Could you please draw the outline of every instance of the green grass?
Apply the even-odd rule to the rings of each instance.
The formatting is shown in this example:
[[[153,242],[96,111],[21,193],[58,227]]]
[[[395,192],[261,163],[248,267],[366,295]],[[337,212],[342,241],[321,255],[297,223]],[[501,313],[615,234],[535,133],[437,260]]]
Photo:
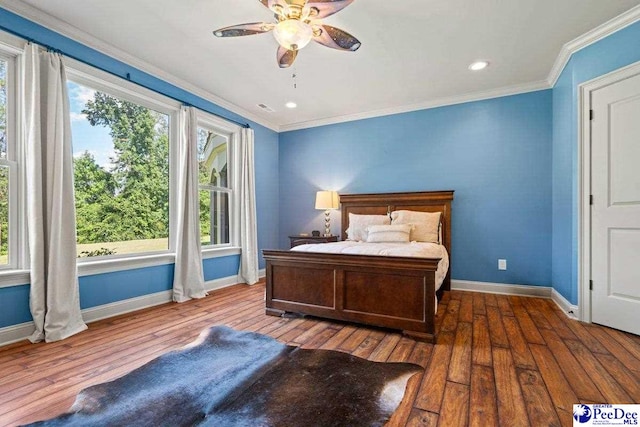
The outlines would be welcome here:
[[[165,251],[168,250],[168,238],[161,238],[157,239],[149,239],[126,241],[83,244],[77,244],[77,250],[78,256],[83,251],[94,251],[103,248],[109,249],[117,255],[133,254],[140,253]],[[8,255],[3,253],[0,257],[0,265],[7,264],[8,262]],[[202,236],[203,244],[208,244],[209,240],[209,236]]]
[[[94,251],[103,248],[109,249],[118,255],[162,251],[168,250],[168,238],[160,238],[158,239],[149,239],[113,242],[82,244],[77,244],[77,250],[78,256],[83,251]]]

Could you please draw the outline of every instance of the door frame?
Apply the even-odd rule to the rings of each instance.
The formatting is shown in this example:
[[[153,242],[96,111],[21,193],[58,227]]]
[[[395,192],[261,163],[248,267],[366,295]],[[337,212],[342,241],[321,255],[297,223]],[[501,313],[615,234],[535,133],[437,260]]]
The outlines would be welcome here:
[[[590,116],[591,106],[591,92],[640,74],[640,61],[638,61],[578,85],[578,205],[578,270],[577,274],[579,319],[584,322],[591,323],[591,311],[592,306],[590,285],[592,264],[591,257],[591,215],[590,202],[591,190],[591,120]]]

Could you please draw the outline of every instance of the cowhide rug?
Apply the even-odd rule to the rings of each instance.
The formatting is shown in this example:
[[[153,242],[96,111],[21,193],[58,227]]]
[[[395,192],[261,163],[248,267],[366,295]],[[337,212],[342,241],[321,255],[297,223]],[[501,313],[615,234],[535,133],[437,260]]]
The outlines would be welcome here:
[[[376,363],[336,351],[302,349],[282,344],[270,337],[250,332],[240,332],[220,325],[203,331],[198,340],[182,349],[165,354],[122,377],[110,382],[93,386],[81,391],[68,412],[53,419],[32,424],[50,426],[322,426],[380,426],[387,422],[402,400],[409,377],[423,370],[419,366],[406,363]]]

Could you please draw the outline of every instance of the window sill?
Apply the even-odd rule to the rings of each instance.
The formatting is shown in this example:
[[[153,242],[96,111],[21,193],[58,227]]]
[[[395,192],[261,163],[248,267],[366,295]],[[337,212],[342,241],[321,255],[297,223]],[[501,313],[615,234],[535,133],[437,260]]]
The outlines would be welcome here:
[[[157,254],[114,259],[104,259],[77,263],[78,277],[142,268],[157,266],[175,263],[175,254],[171,253]],[[25,285],[30,283],[30,270],[8,270],[6,271],[0,271],[0,288]],[[237,255],[241,254],[241,247],[224,247],[222,248],[212,248],[203,250],[203,259],[207,259]]]
[[[24,285],[30,283],[30,270],[8,270],[6,271],[0,271],[0,288],[10,287]]]
[[[203,259],[207,259],[221,257],[236,255],[241,255],[241,248],[234,246],[227,246],[226,247],[203,249],[202,252]]]
[[[175,262],[175,254],[171,253],[163,253],[150,255],[135,256],[124,258],[95,260],[77,263],[77,269],[79,277],[91,275],[101,274],[119,271],[150,267],[162,265],[171,264]]]
[[[134,269],[151,267],[175,263],[175,253],[161,253],[159,254],[154,254],[114,259],[104,259],[82,262],[78,262],[77,267],[79,277]],[[241,254],[241,247],[224,247],[222,248],[216,248],[206,249],[202,251],[203,259],[207,259]]]

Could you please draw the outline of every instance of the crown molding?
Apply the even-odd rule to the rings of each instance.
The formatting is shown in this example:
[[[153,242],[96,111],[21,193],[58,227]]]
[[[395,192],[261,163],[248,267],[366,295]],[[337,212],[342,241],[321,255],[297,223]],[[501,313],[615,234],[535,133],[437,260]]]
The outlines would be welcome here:
[[[487,91],[475,92],[449,97],[445,97],[409,105],[375,110],[347,115],[330,117],[322,119],[296,123],[280,126],[280,132],[292,131],[359,120],[404,113],[447,106],[508,96],[548,89],[551,89],[547,81],[545,80],[536,82],[510,86]]]
[[[418,103],[314,120],[281,125],[267,121],[251,112],[212,93],[167,72],[56,18],[49,15],[19,0],[2,0],[1,7],[104,54],[138,69],[190,93],[202,98],[243,117],[276,132],[284,132],[372,118],[495,98],[519,94],[552,88],[571,57],[576,52],[640,20],[640,4],[562,46],[546,80],[484,91],[430,100]]]
[[[277,132],[279,131],[279,126],[266,120],[210,92],[171,74],[128,53],[69,24],[45,13],[19,0],[2,0],[0,7],[47,28],[99,52],[140,70],[190,93],[213,103],[245,118]]]
[[[571,41],[563,45],[559,54],[554,63],[546,80],[542,81],[507,87],[481,92],[472,93],[446,98],[437,99],[415,104],[346,115],[280,126],[280,132],[290,131],[371,118],[414,111],[489,99],[553,88],[571,56],[576,52],[640,20],[640,4]]]
[[[597,27],[591,30],[571,41],[564,44],[547,78],[549,86],[553,87],[573,54],[582,49],[640,20],[640,4]]]

